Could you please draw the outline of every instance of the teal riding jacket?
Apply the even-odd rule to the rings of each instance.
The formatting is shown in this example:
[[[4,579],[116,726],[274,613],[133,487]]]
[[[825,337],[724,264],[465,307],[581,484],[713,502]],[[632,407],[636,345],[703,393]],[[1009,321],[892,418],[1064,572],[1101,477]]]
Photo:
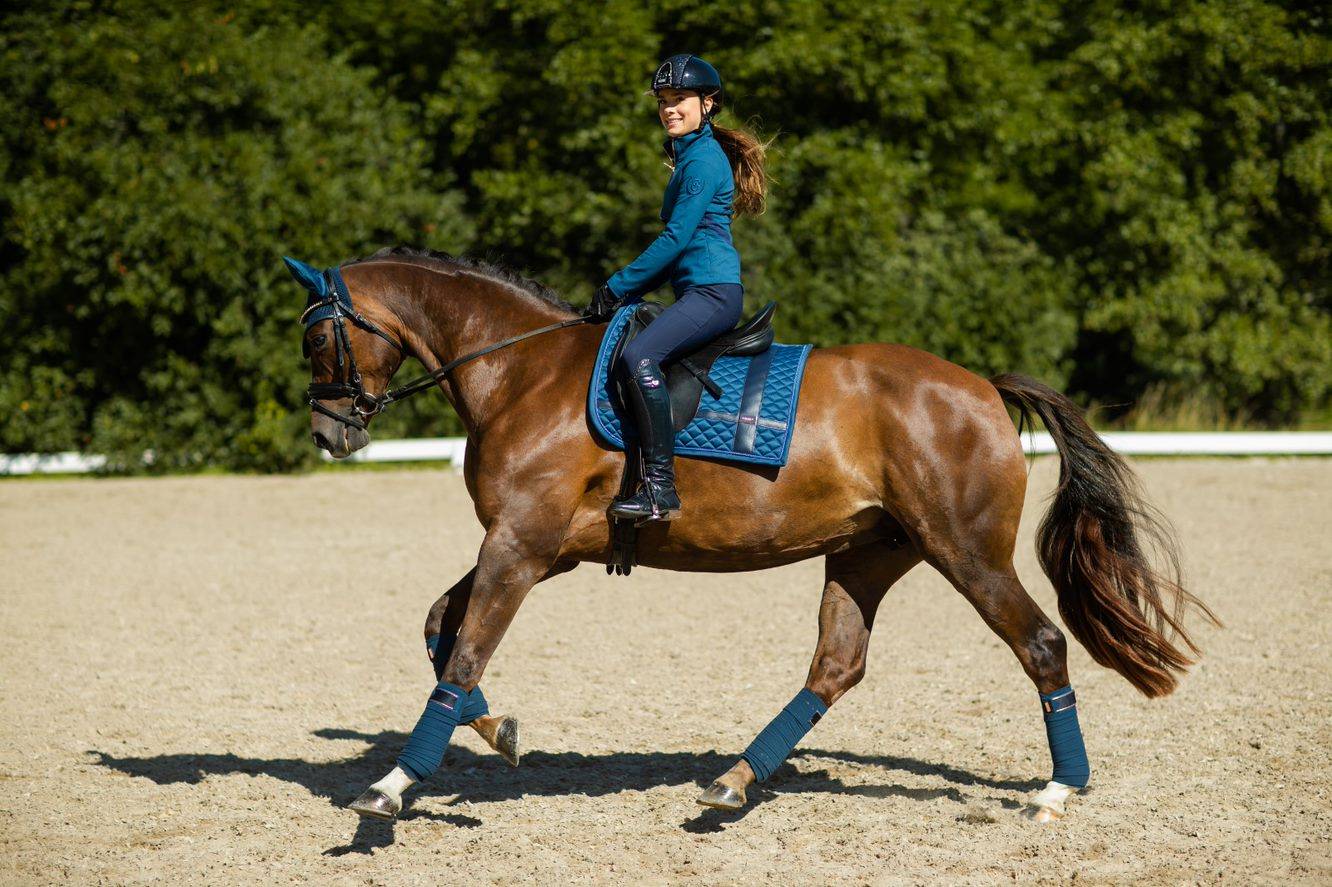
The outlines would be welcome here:
[[[606,282],[616,296],[634,303],[669,279],[677,299],[686,287],[707,284],[741,284],[740,261],[730,233],[734,182],[729,161],[713,134],[711,123],[705,121],[699,130],[663,143],[675,164],[665,190],[660,218],[667,223],[665,229],[636,259]]]

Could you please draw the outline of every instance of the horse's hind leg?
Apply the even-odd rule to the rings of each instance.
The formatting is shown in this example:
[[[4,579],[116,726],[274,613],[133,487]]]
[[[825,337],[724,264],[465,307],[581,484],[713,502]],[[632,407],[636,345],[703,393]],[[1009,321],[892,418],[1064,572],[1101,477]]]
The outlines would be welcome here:
[[[858,683],[864,675],[867,647],[877,607],[889,587],[921,560],[914,547],[894,549],[881,542],[828,556],[825,563],[825,586],[819,614],[819,638],[804,688],[752,743],[739,762],[715,781],[697,800],[701,805],[730,810],[738,809],[746,803],[746,790],[754,781],[764,779],[782,762],[802,736],[818,721],[831,705]]]
[[[1052,781],[1030,801],[1030,815],[1039,822],[1049,822],[1063,816],[1065,799],[1087,784],[1090,773],[1067,670],[1065,637],[1030,597],[1015,574],[1011,560],[1017,522],[991,517],[979,517],[963,532],[921,540],[927,557],[974,607],[989,627],[1009,645],[1040,695],[1054,767]]]

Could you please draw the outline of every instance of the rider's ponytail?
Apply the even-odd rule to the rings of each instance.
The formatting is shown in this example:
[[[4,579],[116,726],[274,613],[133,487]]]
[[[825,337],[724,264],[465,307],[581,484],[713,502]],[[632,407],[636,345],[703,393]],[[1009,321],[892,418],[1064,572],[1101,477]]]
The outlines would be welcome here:
[[[735,182],[733,206],[736,213],[758,215],[764,211],[766,194],[769,178],[764,165],[766,151],[773,141],[763,142],[746,130],[721,127],[714,121],[712,125],[713,134],[725,153],[731,165]]]

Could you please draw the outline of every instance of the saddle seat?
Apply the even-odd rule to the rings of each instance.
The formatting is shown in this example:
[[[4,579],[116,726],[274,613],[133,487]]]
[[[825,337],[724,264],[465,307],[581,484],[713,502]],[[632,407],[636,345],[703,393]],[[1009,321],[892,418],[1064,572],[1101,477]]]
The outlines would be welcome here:
[[[770,301],[751,317],[732,330],[702,345],[684,356],[673,359],[664,367],[671,401],[672,425],[677,433],[686,427],[698,411],[704,389],[715,399],[720,399],[724,392],[709,375],[712,365],[722,356],[754,356],[767,351],[774,342],[774,331],[771,324],[778,303]],[[665,310],[665,306],[658,302],[646,301],[641,303],[625,327],[625,331],[613,350],[611,366],[616,367],[626,344],[642,331]],[[622,403],[627,403],[622,386],[625,381],[616,373],[616,387]]]

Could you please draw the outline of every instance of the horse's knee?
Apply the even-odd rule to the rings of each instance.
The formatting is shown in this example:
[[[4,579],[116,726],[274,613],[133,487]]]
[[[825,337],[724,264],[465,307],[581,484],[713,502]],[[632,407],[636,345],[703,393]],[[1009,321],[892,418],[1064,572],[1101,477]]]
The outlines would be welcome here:
[[[460,644],[454,651],[444,672],[444,679],[457,686],[469,691],[479,684],[484,666],[475,651]]]

